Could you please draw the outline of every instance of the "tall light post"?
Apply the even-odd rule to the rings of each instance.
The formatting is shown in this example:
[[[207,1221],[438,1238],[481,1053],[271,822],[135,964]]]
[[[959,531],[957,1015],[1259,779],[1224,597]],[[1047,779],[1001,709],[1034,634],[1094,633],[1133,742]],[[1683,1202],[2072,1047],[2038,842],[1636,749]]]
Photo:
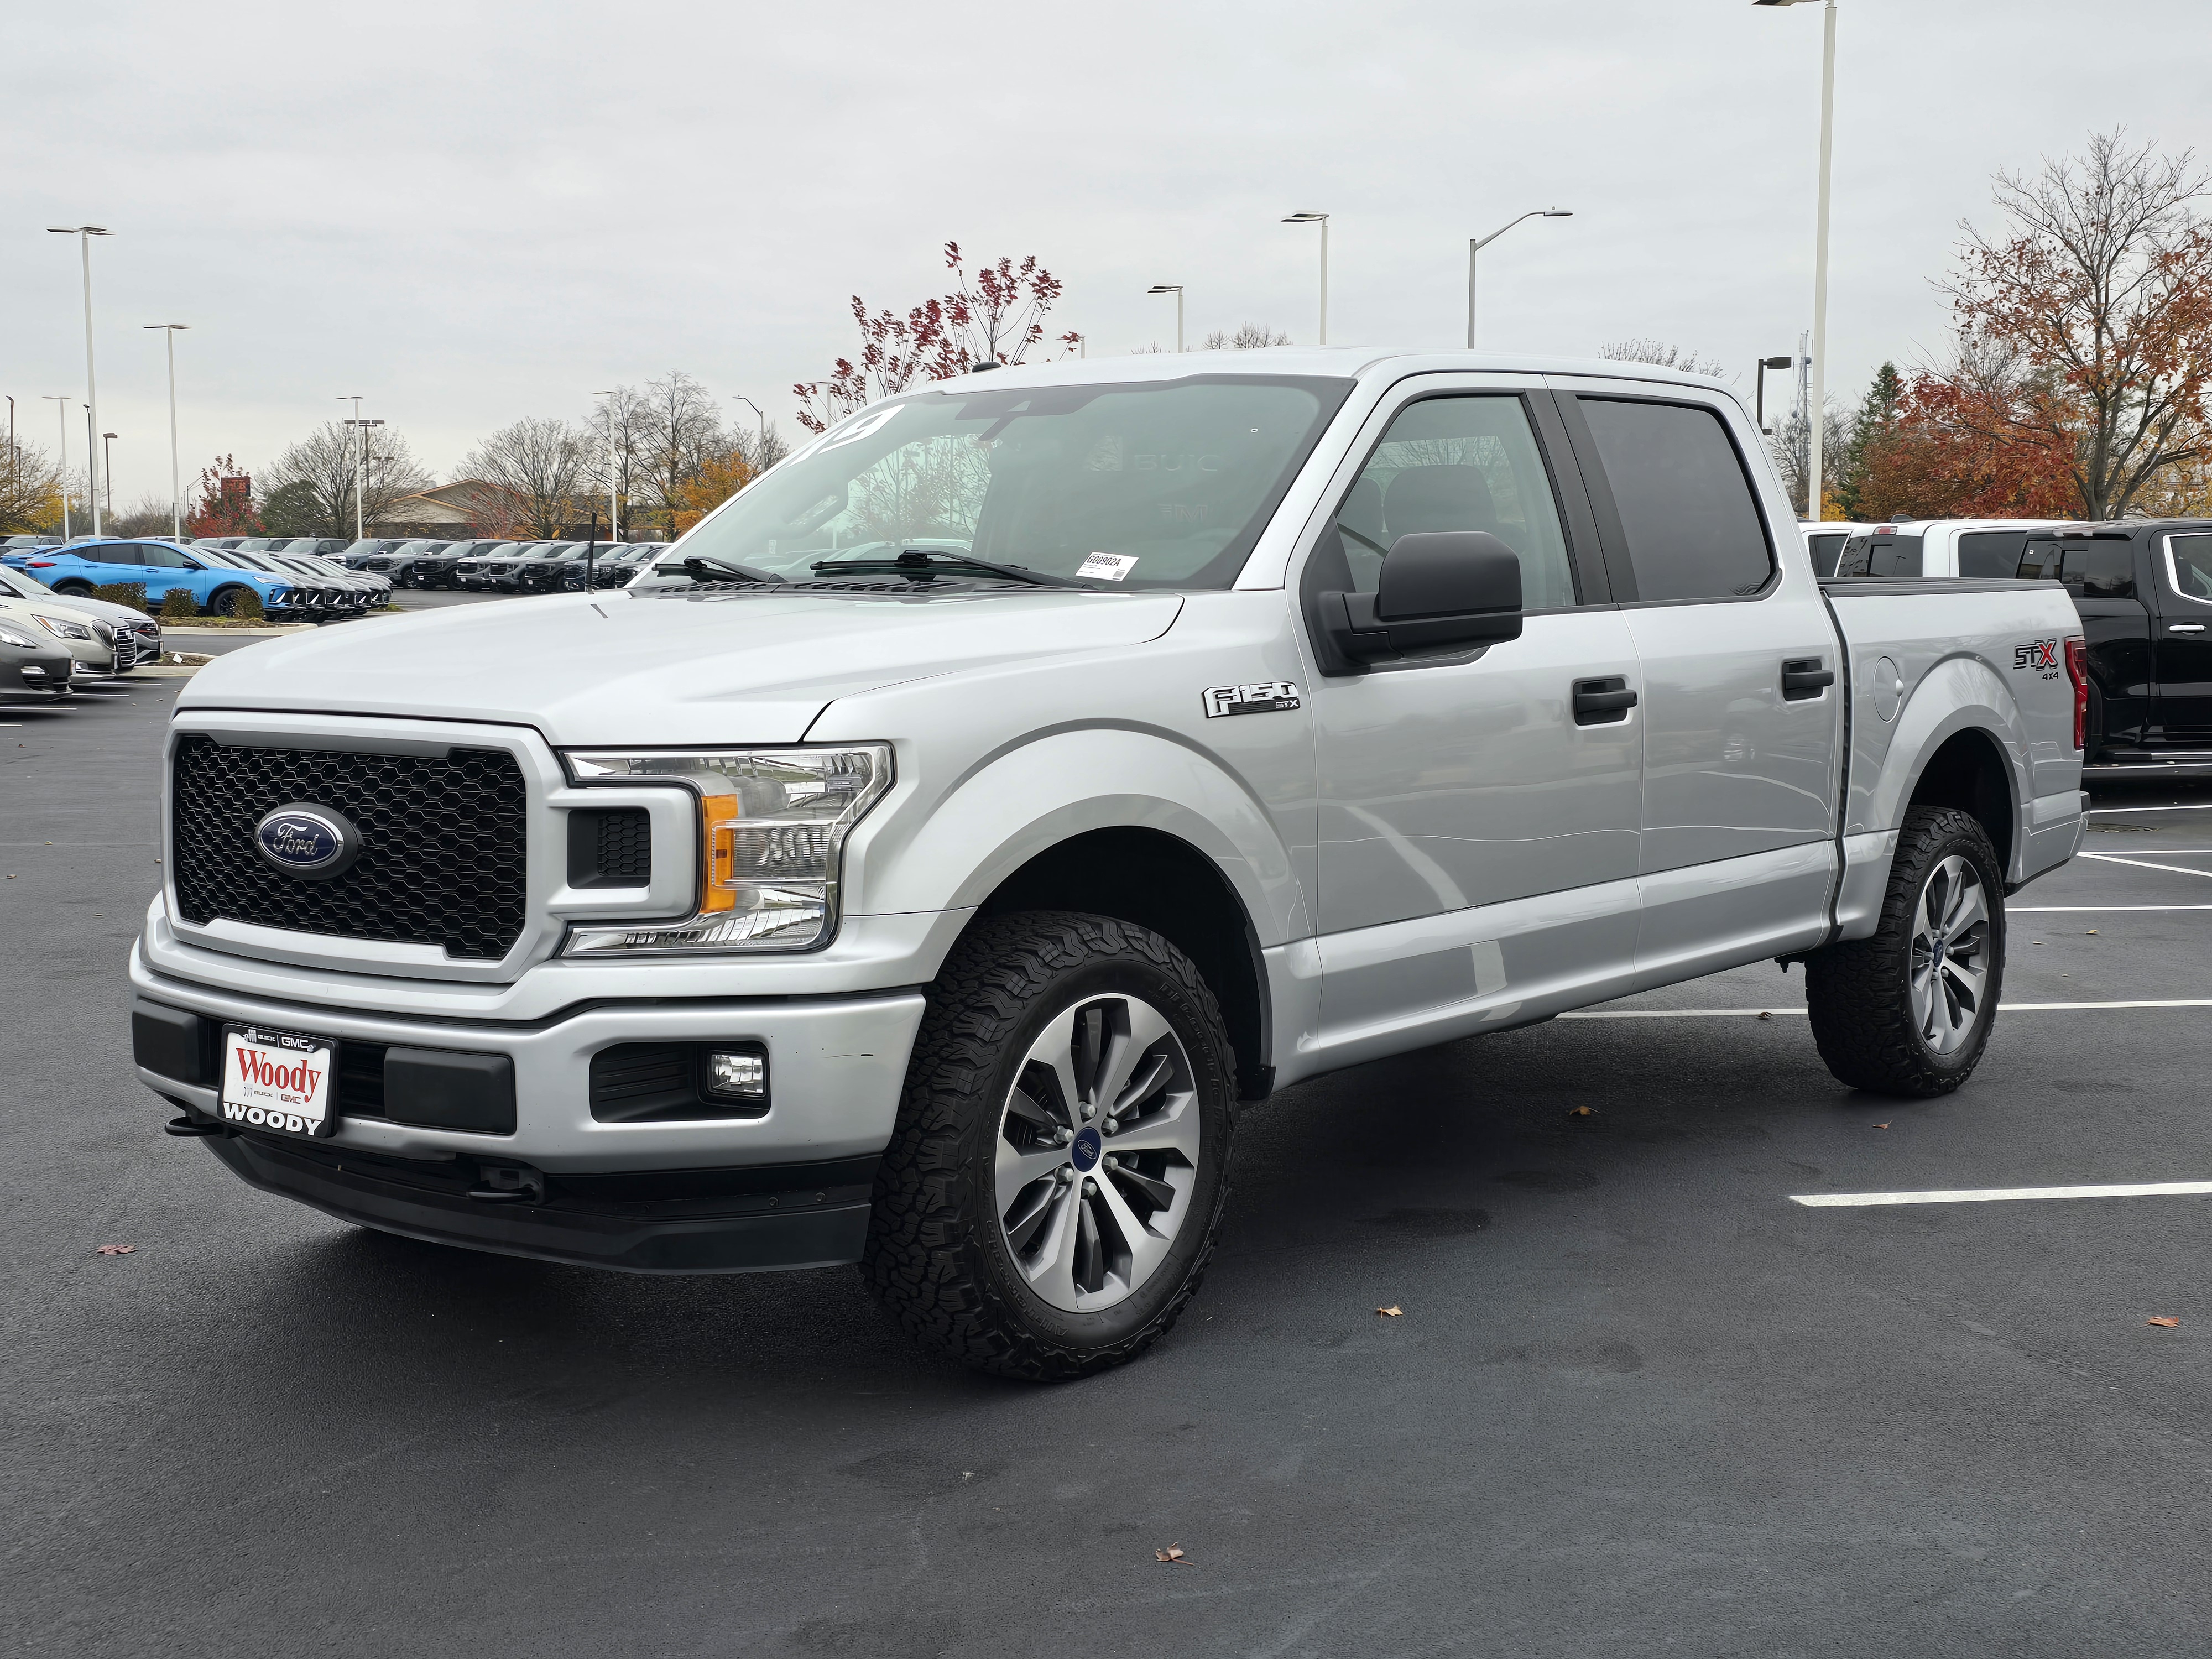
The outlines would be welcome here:
[[[1285,217],[1281,222],[1286,223],[1318,223],[1321,228],[1320,255],[1319,344],[1325,346],[1327,342],[1328,281],[1328,223],[1330,216],[1323,213],[1299,212]]]
[[[173,539],[181,542],[181,503],[173,344],[174,332],[189,330],[190,325],[173,324],[141,325],[143,330],[164,331],[167,358],[172,470]]]
[[[744,404],[755,412],[759,421],[759,439],[761,453],[764,457],[765,450],[765,427],[766,418],[764,411],[749,398],[740,394],[732,394],[732,400]]]
[[[358,439],[358,469],[356,476],[356,541],[365,538],[365,496],[368,479],[368,450],[369,429],[381,426],[386,422],[381,418],[356,418],[346,420],[343,424],[356,429]]]
[[[1559,218],[1572,216],[1571,210],[1553,206],[1544,210],[1533,210],[1522,214],[1486,236],[1469,239],[1467,329],[1467,347],[1471,349],[1476,345],[1477,288],[1477,258],[1480,250],[1529,217]]]
[[[1147,289],[1148,295],[1162,295],[1172,293],[1176,296],[1176,350],[1179,355],[1184,351],[1183,311],[1183,289],[1182,285],[1158,284]]]
[[[104,228],[89,225],[76,227],[48,227],[49,234],[75,234],[80,238],[82,270],[88,386],[88,407],[91,412],[93,430],[98,431],[96,387],[94,364],[92,300],[89,261],[89,238],[107,235],[112,234]],[[93,533],[95,537],[102,533],[98,480],[88,476],[88,485],[93,518]],[[88,457],[88,471],[94,464]]]
[[[1826,328],[1828,282],[1832,149],[1836,33],[1836,0],[1826,0],[1817,192],[1814,295],[1809,407],[1808,411],[1808,518],[1816,523],[1823,518],[1823,443],[1825,420]],[[1804,3],[1806,0],[1753,0],[1756,6],[1776,6]]]
[[[108,516],[112,517],[112,453],[106,446],[119,434],[112,432],[103,432],[102,436],[102,478],[106,500],[106,509]]]
[[[62,533],[64,544],[71,539],[66,459],[66,403],[70,400],[68,394],[50,394],[44,400],[56,401],[60,437],[59,457],[63,512]]]
[[[610,541],[622,541],[619,525],[619,453],[617,446],[614,420],[613,390],[592,393],[607,399],[606,414],[609,469],[608,482]]]

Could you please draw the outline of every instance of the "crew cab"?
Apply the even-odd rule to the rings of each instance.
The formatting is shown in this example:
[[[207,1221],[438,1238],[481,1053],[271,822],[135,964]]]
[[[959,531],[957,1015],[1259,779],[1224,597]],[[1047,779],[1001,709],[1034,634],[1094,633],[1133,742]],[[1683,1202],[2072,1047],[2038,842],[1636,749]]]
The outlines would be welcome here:
[[[2074,599],[2084,633],[2089,683],[2087,726],[2089,771],[2103,776],[2212,773],[2212,520],[2175,519],[2075,524],[2040,530],[2025,538],[2017,571],[2020,577],[2059,582]]]
[[[2073,602],[2045,581],[1820,581],[1747,411],[1717,382],[1650,366],[1345,348],[1025,365],[945,381],[853,413],[717,509],[628,587],[413,614],[374,633],[288,636],[215,661],[184,688],[168,734],[164,880],[130,962],[138,1074],[245,1181],[369,1226],[464,1247],[640,1272],[734,1271],[858,1262],[875,1295],[928,1347],[1017,1377],[1079,1376],[1140,1352],[1188,1304],[1214,1243],[1240,1108],[1303,1079],[1773,957],[1804,964],[1813,1036],[1844,1084],[1915,1097],[1956,1090],[1984,1052],[2003,977],[2006,896],[2071,857],[2081,836],[2082,649]]]

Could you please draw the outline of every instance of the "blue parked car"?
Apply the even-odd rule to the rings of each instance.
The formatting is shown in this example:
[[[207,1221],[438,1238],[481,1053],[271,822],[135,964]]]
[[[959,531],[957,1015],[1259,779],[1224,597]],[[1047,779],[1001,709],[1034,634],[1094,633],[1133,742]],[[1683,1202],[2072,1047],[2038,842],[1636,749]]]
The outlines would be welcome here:
[[[159,609],[169,592],[180,587],[191,594],[199,610],[220,616],[234,616],[243,592],[257,592],[265,611],[273,616],[289,612],[295,579],[232,565],[205,550],[183,547],[167,540],[101,539],[76,541],[65,546],[21,549],[0,556],[6,563],[22,569],[59,594],[91,595],[97,586],[125,583],[143,584],[149,608]]]

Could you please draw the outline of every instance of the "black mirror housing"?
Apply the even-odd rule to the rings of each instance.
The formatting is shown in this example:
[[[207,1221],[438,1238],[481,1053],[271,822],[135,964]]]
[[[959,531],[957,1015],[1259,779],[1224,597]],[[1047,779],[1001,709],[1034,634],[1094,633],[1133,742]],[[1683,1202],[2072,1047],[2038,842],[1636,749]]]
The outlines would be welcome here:
[[[1370,663],[1412,653],[1486,645],[1516,638],[1522,632],[1520,558],[1498,538],[1486,532],[1412,532],[1396,539],[1383,563],[1376,593],[1331,592],[1320,595],[1321,621],[1336,650],[1354,662]]]

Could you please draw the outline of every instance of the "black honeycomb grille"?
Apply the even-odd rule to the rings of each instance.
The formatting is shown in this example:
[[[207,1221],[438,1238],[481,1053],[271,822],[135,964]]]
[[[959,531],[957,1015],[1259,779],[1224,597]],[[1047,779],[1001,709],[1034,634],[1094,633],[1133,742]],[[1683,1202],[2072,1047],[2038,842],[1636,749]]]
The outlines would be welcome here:
[[[643,885],[651,880],[651,829],[649,814],[642,808],[605,811],[597,815],[596,870],[602,881],[608,884]]]
[[[507,955],[522,933],[526,910],[526,792],[520,766],[507,752],[458,749],[443,757],[232,747],[194,733],[180,739],[174,757],[172,870],[184,919],[201,925],[220,917],[256,926],[351,939],[441,945],[453,957],[496,960]],[[361,831],[362,852],[353,866],[334,879],[312,882],[277,872],[255,852],[254,829],[268,811],[295,803],[324,805],[349,817]]]

